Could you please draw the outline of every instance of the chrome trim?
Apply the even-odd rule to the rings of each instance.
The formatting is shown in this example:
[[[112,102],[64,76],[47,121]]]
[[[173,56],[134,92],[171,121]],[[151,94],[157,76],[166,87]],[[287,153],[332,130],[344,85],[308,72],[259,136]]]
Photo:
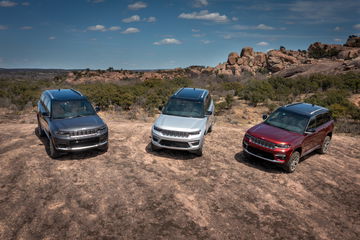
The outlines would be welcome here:
[[[324,110],[324,108],[320,108],[311,112],[310,113],[311,115],[319,111]]]
[[[183,90],[185,88],[180,88],[174,95],[176,96],[179,92]]]
[[[81,96],[83,96],[80,92],[76,90],[71,88],[70,90],[71,90]]]
[[[97,144],[89,146],[80,147],[76,147],[70,148],[71,147],[65,148],[57,148],[57,150],[68,151],[86,150],[87,149],[99,147],[108,143],[108,141],[107,141]]]
[[[51,99],[55,99],[54,98],[50,91],[46,90],[46,92],[50,95]]]
[[[297,102],[293,103],[285,105],[285,107],[293,106],[298,104],[302,104],[304,102]]]
[[[277,163],[284,163],[285,161],[274,160],[270,159],[260,156],[257,155],[250,152],[245,148],[244,147],[244,151],[249,154],[261,159],[272,162]]]
[[[201,94],[201,98],[203,98],[206,92],[207,91],[203,91],[202,96]]]

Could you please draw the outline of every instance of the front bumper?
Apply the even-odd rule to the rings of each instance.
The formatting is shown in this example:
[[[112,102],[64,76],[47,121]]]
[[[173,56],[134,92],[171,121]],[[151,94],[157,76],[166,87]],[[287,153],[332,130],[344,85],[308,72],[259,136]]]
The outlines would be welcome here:
[[[165,136],[160,133],[156,132],[153,129],[152,134],[152,144],[153,144],[158,147],[163,148],[178,150],[186,150],[188,151],[197,150],[202,147],[203,142],[203,138],[201,132],[199,135],[195,136],[191,136],[187,138],[175,137],[169,136]]]
[[[60,151],[70,152],[77,151],[82,151],[95,148],[99,148],[108,144],[108,132],[105,132],[105,133],[89,135],[85,136],[67,137],[53,137],[53,141],[56,149]]]
[[[291,148],[286,149],[276,148],[272,149],[268,148],[262,146],[249,141],[248,139],[244,138],[243,143],[243,150],[247,153],[258,158],[271,162],[282,164],[286,163],[290,157],[292,150]]]

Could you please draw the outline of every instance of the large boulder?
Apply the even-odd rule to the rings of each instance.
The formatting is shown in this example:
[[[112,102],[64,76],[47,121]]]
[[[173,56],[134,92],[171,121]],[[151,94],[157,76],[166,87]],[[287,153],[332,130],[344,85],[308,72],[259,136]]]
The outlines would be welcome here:
[[[349,39],[348,37],[346,44],[345,42],[344,46],[351,47],[356,47],[360,48],[360,37],[358,36],[351,35],[353,36],[349,36]]]
[[[252,57],[254,56],[254,52],[252,47],[244,47],[241,52],[241,57]]]
[[[231,66],[232,65],[236,64],[237,60],[238,60],[239,56],[236,52],[233,52],[229,54],[228,57],[228,62]]]
[[[338,53],[343,50],[344,50],[344,46],[343,46],[339,44],[324,44],[319,42],[315,42],[308,47],[308,53],[310,57],[317,58],[326,58],[337,57]]]
[[[350,49],[344,50],[339,52],[337,57],[340,59],[344,59],[347,60],[357,58],[359,55],[360,57],[360,48],[352,48],[354,49]]]

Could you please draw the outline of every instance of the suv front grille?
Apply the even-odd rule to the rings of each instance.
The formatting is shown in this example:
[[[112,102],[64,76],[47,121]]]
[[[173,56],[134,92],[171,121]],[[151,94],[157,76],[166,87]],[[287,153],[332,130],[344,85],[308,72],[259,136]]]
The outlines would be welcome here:
[[[82,136],[96,134],[97,132],[105,130],[105,129],[103,126],[102,128],[92,129],[85,130],[73,131],[69,131],[69,135],[72,136]]]
[[[164,146],[174,147],[185,148],[189,148],[189,144],[186,142],[171,141],[167,140],[162,140],[161,139],[160,144]]]
[[[189,137],[189,133],[185,132],[176,131],[166,130],[161,130],[162,134],[166,136],[178,137],[182,137],[185,138]]]
[[[274,160],[274,158],[273,154],[259,149],[249,146],[246,149],[251,153],[252,153],[258,156],[266,158],[272,160]]]
[[[270,149],[274,149],[275,148],[275,144],[256,137],[249,135],[246,136],[250,139],[250,140],[252,143],[265,147]]]

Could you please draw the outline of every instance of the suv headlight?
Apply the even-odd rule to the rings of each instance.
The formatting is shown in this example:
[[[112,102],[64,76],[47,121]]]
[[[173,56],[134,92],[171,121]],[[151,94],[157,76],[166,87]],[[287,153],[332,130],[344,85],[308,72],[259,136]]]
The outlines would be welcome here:
[[[246,138],[251,139],[251,135],[247,133],[245,135]]]
[[[65,136],[69,136],[70,134],[70,133],[66,131],[62,131],[61,130],[54,132],[57,134],[55,135]]]
[[[201,133],[201,130],[196,131],[190,132],[189,131],[189,135],[197,135]]]
[[[104,125],[104,126],[98,129],[97,131],[98,133],[105,132],[107,129],[107,125]]]
[[[280,148],[285,149],[290,148],[291,145],[289,144],[275,144],[275,148]]]
[[[155,126],[153,128],[155,131],[162,132],[162,129]]]

